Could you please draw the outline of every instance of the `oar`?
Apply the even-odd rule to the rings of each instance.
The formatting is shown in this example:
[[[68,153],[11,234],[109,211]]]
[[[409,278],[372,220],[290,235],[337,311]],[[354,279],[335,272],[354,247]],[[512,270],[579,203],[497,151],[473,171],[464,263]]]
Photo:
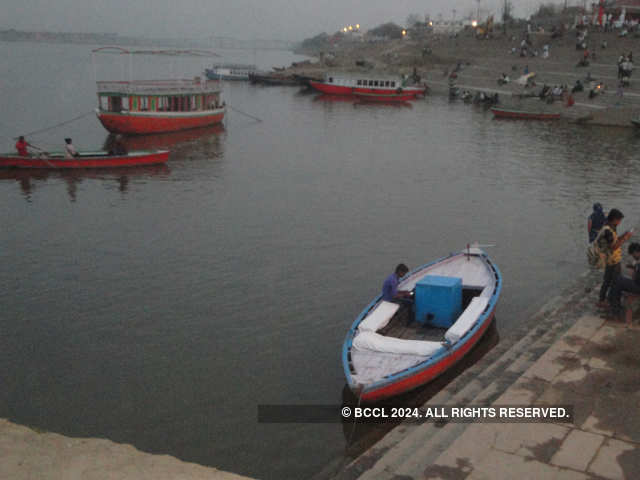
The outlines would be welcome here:
[[[29,146],[38,150],[44,154],[48,156],[49,152],[35,145],[28,142],[27,142]],[[40,156],[39,159],[46,163],[49,167],[54,168],[56,167],[46,159],[46,157]]]

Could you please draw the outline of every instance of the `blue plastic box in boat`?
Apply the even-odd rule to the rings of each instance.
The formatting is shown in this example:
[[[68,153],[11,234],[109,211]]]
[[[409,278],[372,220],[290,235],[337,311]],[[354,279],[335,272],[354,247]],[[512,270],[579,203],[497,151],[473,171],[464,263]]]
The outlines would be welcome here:
[[[462,304],[462,278],[427,275],[416,283],[415,290],[415,318],[418,323],[423,324],[428,324],[439,327],[448,328],[453,324],[461,312]]]

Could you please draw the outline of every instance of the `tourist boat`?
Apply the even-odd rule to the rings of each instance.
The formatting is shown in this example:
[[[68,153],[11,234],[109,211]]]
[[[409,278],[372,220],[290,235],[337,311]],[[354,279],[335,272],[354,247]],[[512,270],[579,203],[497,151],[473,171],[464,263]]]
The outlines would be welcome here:
[[[311,86],[322,93],[336,95],[352,95],[357,93],[364,94],[392,95],[405,94],[421,95],[425,93],[427,87],[416,85],[406,86],[400,77],[391,77],[382,75],[370,74],[339,75],[333,74],[326,74],[323,82],[312,80],[309,82]]]
[[[491,324],[502,285],[502,275],[484,251],[477,246],[469,246],[464,250],[420,267],[401,279],[398,289],[413,292],[413,306],[383,301],[380,295],[364,309],[351,326],[344,343],[342,353],[343,367],[348,386],[361,401],[374,402],[412,390],[432,380],[450,368],[470,351]]]
[[[535,120],[556,120],[561,118],[561,113],[543,112],[535,112],[520,110],[501,108],[503,107],[492,107],[491,110],[493,113],[495,118],[524,119]]]
[[[375,93],[353,92],[359,101],[364,102],[387,103],[402,103],[410,101],[415,100],[418,93],[415,92],[405,93],[406,92],[389,94],[386,93],[382,94]]]
[[[255,72],[257,69],[255,65],[241,64],[220,64],[216,65],[213,65],[211,69],[206,69],[205,72],[206,77],[211,80],[247,81],[249,80],[249,74]]]
[[[9,168],[54,169],[108,168],[129,167],[163,164],[167,162],[169,154],[169,150],[155,150],[153,151],[134,151],[121,155],[110,155],[105,151],[79,152],[78,156],[68,159],[64,153],[45,153],[33,156],[21,156],[12,153],[0,154],[0,167]]]
[[[170,132],[208,126],[223,122],[225,106],[221,99],[220,82],[201,79],[197,77],[192,79],[137,81],[97,81],[99,105],[96,114],[103,125],[109,132],[133,135]]]

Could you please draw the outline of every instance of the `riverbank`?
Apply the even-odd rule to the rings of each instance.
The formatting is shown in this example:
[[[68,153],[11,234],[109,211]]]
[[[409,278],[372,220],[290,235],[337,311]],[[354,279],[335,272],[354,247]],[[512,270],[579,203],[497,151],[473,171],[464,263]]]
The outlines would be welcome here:
[[[531,323],[537,326],[506,350],[493,352],[425,404],[423,408],[439,405],[456,406],[547,405],[572,405],[573,419],[568,423],[450,423],[402,424],[331,478],[338,479],[427,479],[462,480],[527,478],[586,479],[632,479],[640,466],[640,410],[638,406],[638,386],[640,377],[636,368],[640,355],[635,347],[640,338],[640,331],[626,329],[622,323],[608,321],[595,310],[596,291],[601,279],[601,271],[592,271],[582,276],[572,287],[553,299],[534,316]]]
[[[0,449],[2,456],[0,463],[0,478],[15,480],[45,479],[84,480],[102,480],[109,478],[124,480],[159,480],[163,479],[204,480],[250,480],[250,478],[191,463],[184,462],[168,455],[155,455],[142,452],[130,445],[120,444],[105,439],[87,438],[74,438],[52,433],[41,432],[0,419]]]
[[[552,38],[548,32],[531,34],[532,48],[541,54],[535,57],[521,57],[511,51],[520,46],[522,32],[510,31],[506,34],[496,33],[492,39],[477,39],[468,32],[463,32],[456,38],[442,35],[430,35],[421,40],[392,40],[375,44],[349,43],[339,45],[329,54],[320,55],[316,63],[291,66],[289,73],[318,78],[329,72],[363,72],[376,71],[410,75],[414,69],[428,85],[432,94],[448,94],[449,75],[460,65],[455,82],[459,88],[475,91],[496,92],[501,96],[501,104],[534,110],[558,111],[568,120],[585,124],[632,127],[630,119],[640,111],[640,81],[632,75],[630,86],[624,88],[622,96],[617,95],[617,59],[622,54],[627,54],[640,46],[640,39],[631,36],[619,37],[617,32],[589,32],[589,47],[595,55],[588,67],[577,67],[584,52],[575,48],[575,33],[571,32],[560,38]],[[521,98],[521,96],[539,92],[543,85],[568,85],[570,89],[578,79],[585,83],[588,74],[605,85],[604,93],[590,99],[587,90],[574,94],[576,104],[568,109],[560,101],[548,106],[536,98]],[[515,82],[526,70],[535,73],[536,87],[527,88]],[[497,79],[503,72],[513,80],[505,85],[497,85]],[[549,45],[549,58],[541,57],[544,45]]]

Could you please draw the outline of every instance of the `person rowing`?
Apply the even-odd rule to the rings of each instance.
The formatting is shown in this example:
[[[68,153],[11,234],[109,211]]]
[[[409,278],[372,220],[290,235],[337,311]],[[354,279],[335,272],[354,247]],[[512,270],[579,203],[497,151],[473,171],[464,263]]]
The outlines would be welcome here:
[[[30,152],[29,152],[27,147],[33,147],[33,145],[32,145],[25,140],[24,136],[19,136],[18,140],[15,145],[15,147],[19,156],[21,156],[25,157],[30,156]]]
[[[76,150],[72,143],[72,139],[70,138],[65,138],[65,158],[67,159],[71,159],[79,156],[79,154]]]

